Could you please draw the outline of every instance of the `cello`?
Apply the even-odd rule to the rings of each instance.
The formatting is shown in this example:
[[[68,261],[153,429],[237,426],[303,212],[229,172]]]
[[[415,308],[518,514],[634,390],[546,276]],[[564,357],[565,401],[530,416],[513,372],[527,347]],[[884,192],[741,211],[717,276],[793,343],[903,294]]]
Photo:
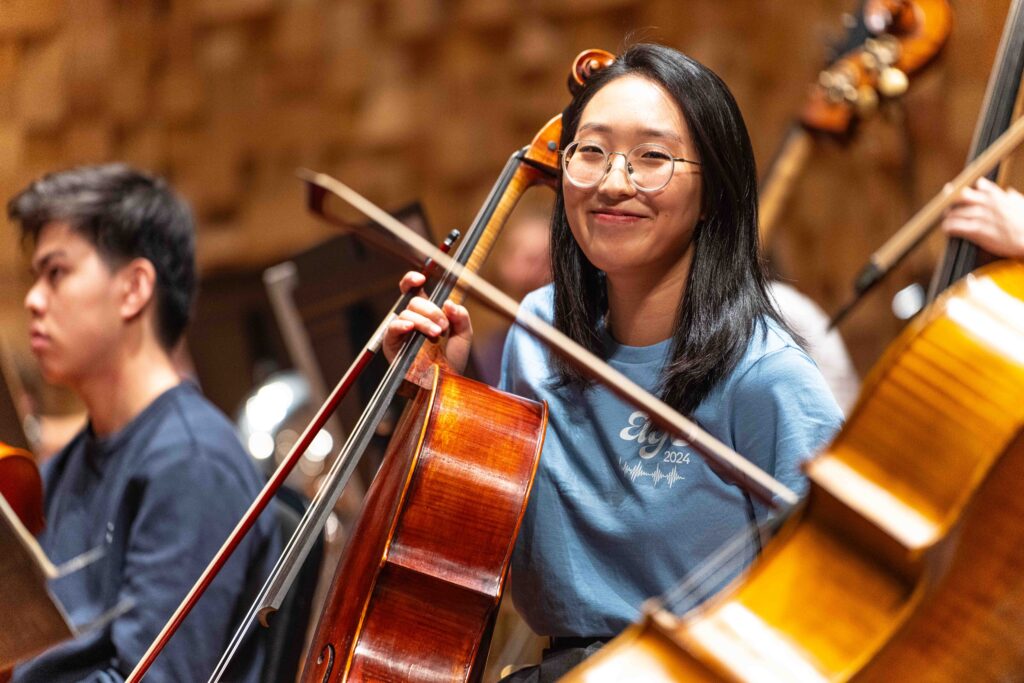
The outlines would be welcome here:
[[[41,477],[33,456],[25,450],[0,442],[0,494],[8,503],[27,530],[35,537],[44,529],[43,502],[43,491]],[[0,670],[0,683],[7,681],[11,675],[11,669]]]
[[[518,527],[524,513],[546,430],[546,406],[521,399],[450,372],[436,344],[417,356],[407,376],[417,389],[397,428],[338,567],[300,681],[363,680],[477,680],[481,674]],[[560,116],[545,125],[528,147],[514,154],[455,257],[471,271],[477,271],[516,202],[531,185],[553,183],[557,175],[557,143],[561,130]],[[576,57],[569,82],[581,82],[613,57],[609,54],[591,50]],[[432,297],[438,304],[452,295],[453,279],[437,286]],[[404,357],[416,353],[416,338],[407,343],[391,367],[402,367]],[[311,194],[313,212],[325,216],[325,192]]]
[[[414,397],[403,419],[348,542],[304,668],[304,680],[357,677],[401,679],[437,676],[461,678],[473,677],[488,621],[492,620],[539,453],[546,418],[543,407],[454,376],[436,360],[441,356],[434,344],[421,354],[422,338],[412,338],[392,364],[328,474],[328,478],[211,679],[218,680],[255,614],[264,620],[275,610],[338,493],[342,490],[369,435],[400,386],[413,387]],[[531,185],[553,183],[560,117],[553,118],[527,147],[513,155],[458,251],[458,259],[477,269],[519,197]],[[387,628],[395,610],[406,616],[421,616],[438,605],[432,596],[440,590],[452,600],[448,621],[433,619],[423,629],[432,636],[406,649],[404,637]],[[494,431],[498,420],[484,421],[472,433],[458,417],[458,405],[469,400],[477,417],[491,411],[510,422]],[[577,80],[599,65],[603,56],[584,52],[574,70]],[[450,295],[455,281],[445,280],[433,293],[440,301]],[[464,513],[462,518],[436,517],[433,507]],[[478,448],[489,433],[500,442],[485,452]],[[479,543],[465,543],[469,529],[479,532]],[[360,591],[353,594],[341,580],[353,582]]]

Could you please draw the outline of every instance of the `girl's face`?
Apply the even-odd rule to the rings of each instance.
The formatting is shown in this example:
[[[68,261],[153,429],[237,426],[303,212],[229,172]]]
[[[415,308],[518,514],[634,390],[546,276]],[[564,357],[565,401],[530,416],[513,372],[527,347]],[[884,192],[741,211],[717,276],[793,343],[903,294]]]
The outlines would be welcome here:
[[[694,228],[702,213],[702,178],[699,165],[676,161],[671,179],[665,187],[653,192],[638,191],[628,176],[624,155],[610,154],[611,169],[594,187],[578,188],[563,176],[562,185],[565,210],[571,231],[589,261],[613,280],[619,276],[653,278],[655,282],[676,274],[685,278]],[[575,139],[596,142],[607,151],[625,154],[641,143],[656,143],[669,150],[673,156],[700,162],[681,108],[662,86],[644,77],[629,75],[613,80],[596,93],[583,110]]]

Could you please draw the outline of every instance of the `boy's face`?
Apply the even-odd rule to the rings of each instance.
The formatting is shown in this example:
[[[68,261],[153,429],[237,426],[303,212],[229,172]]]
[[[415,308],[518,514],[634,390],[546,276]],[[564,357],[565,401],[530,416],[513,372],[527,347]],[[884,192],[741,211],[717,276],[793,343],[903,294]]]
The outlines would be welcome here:
[[[45,378],[51,382],[75,387],[110,370],[119,352],[118,340],[122,328],[121,303],[125,287],[124,278],[108,267],[92,244],[63,223],[55,222],[44,226],[38,237],[32,259],[35,281],[25,298],[24,304],[30,316],[30,343]]]

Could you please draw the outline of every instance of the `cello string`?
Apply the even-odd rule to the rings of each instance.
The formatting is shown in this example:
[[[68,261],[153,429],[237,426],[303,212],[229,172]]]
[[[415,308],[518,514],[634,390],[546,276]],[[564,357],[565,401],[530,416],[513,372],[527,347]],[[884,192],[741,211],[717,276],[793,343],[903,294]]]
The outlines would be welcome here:
[[[652,601],[653,607],[664,609],[680,617],[701,604],[715,593],[724,579],[732,577],[734,570],[742,567],[753,539],[760,531],[747,528],[733,535],[712,554],[706,558],[673,587]]]

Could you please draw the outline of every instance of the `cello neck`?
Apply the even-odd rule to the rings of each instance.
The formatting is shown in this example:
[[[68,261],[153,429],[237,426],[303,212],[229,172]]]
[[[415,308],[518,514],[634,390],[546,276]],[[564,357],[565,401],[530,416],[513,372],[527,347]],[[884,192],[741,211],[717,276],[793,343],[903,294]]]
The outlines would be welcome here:
[[[529,145],[514,153],[509,160],[474,220],[453,258],[471,272],[478,272],[492,249],[502,228],[516,205],[529,188],[540,183],[553,187],[558,177],[558,144],[561,133],[561,114],[549,120]],[[464,298],[464,292],[453,290],[455,283],[442,282],[438,287],[439,292],[438,305],[448,298],[460,303]]]

